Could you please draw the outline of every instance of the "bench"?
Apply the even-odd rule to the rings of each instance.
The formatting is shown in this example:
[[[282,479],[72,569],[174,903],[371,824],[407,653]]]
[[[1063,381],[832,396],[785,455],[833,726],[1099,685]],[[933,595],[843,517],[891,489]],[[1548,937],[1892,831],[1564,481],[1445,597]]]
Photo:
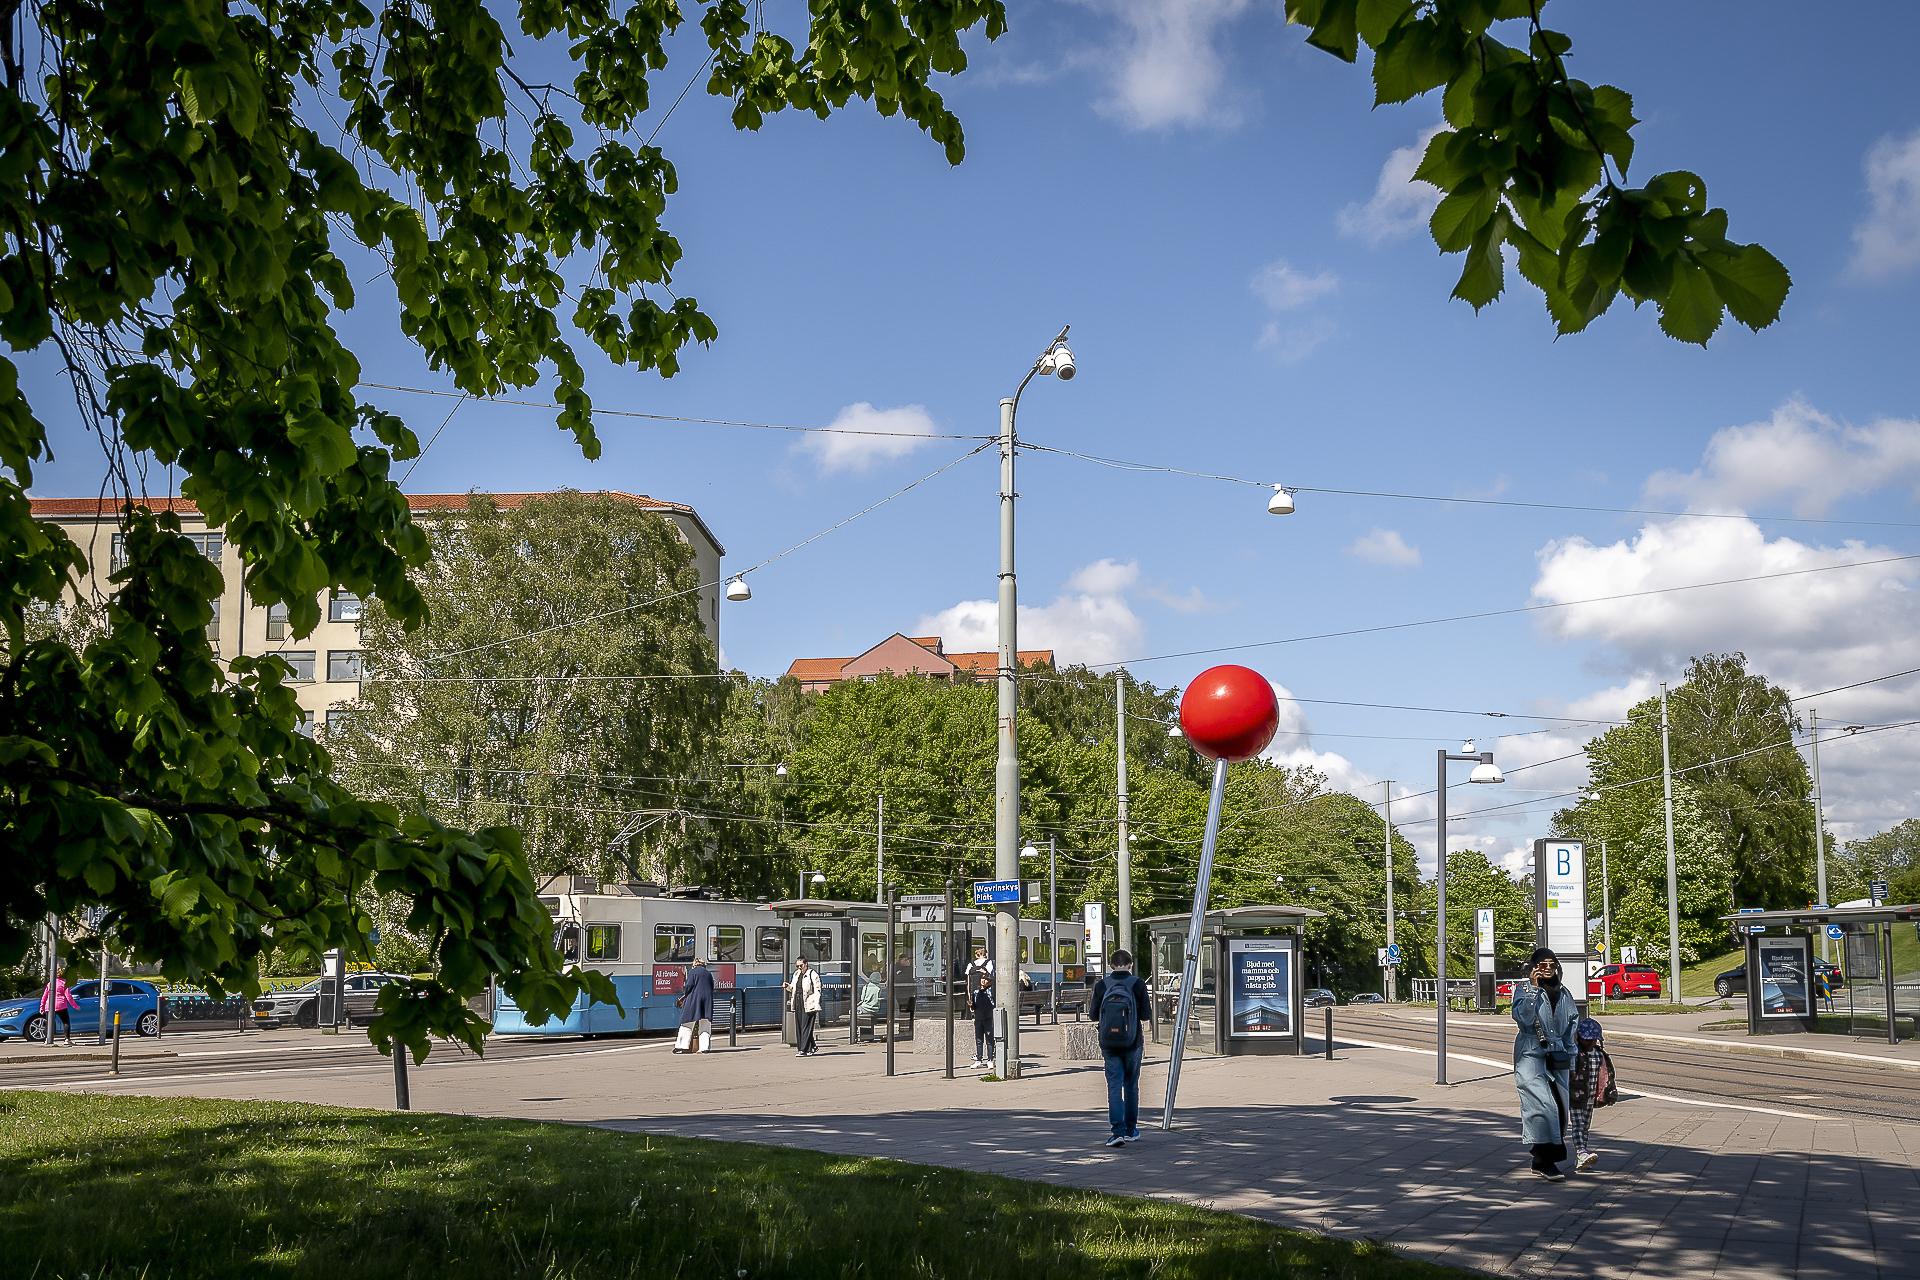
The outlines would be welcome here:
[[[1036,988],[1032,990],[1021,990],[1018,1013],[1023,1018],[1031,1014],[1037,1026],[1042,1020],[1042,1015],[1051,1013],[1054,1007],[1047,989]],[[1058,1007],[1061,1012],[1073,1011],[1080,1018],[1085,1018],[1090,992],[1087,987],[1061,985],[1058,995]]]

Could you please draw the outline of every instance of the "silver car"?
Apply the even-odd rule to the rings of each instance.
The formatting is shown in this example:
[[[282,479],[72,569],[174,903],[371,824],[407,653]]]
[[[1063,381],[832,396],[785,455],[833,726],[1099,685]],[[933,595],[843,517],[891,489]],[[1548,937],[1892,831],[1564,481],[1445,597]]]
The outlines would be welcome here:
[[[329,979],[314,979],[300,986],[275,991],[254,1001],[253,1008],[256,1025],[269,1026],[293,1025],[304,1028],[316,1027],[319,1023],[323,984]],[[369,1021],[375,1014],[379,990],[390,983],[404,980],[405,975],[377,972],[356,972],[347,974],[344,981],[344,1020],[350,1024]]]

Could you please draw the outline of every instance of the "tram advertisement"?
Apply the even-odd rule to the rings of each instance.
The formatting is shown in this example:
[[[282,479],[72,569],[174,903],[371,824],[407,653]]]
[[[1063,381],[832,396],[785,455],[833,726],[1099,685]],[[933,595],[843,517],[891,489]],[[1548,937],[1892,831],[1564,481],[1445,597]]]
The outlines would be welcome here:
[[[1234,1038],[1278,1037],[1294,1035],[1293,982],[1293,938],[1231,938],[1227,940],[1230,1033]]]

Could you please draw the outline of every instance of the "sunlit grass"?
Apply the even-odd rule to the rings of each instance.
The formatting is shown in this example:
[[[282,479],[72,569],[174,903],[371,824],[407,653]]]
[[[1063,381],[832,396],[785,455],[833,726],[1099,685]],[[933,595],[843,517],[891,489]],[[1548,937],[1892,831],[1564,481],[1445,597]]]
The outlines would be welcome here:
[[[513,1121],[339,1110],[293,1104],[0,1092],[0,1253],[7,1274],[36,1277],[321,1277],[325,1280],[517,1276],[587,1280],[621,1277],[922,1277],[958,1280],[1276,1276],[1431,1278],[1452,1274],[1380,1247],[1290,1232],[1235,1215],[884,1160]]]

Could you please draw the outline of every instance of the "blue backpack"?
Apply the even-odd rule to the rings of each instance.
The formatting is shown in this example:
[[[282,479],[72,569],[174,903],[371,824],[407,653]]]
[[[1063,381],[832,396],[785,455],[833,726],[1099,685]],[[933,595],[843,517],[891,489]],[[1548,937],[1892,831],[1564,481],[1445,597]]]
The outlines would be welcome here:
[[[1097,1012],[1099,1045],[1105,1052],[1122,1052],[1133,1049],[1140,1040],[1139,1012],[1133,989],[1138,979],[1128,975],[1129,981],[1108,980]]]

